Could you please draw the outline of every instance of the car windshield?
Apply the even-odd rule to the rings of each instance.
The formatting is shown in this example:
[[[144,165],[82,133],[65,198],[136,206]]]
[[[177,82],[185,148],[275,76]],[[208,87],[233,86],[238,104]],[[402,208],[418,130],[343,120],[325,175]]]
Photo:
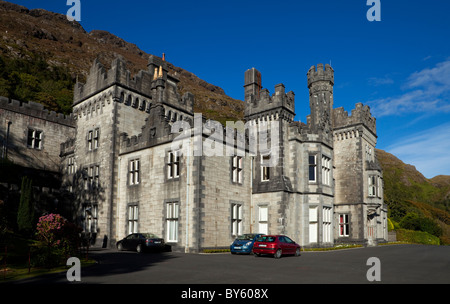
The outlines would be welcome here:
[[[157,235],[150,233],[143,233],[142,235],[146,238],[150,239],[159,238]]]
[[[261,242],[275,242],[276,238],[275,236],[263,236],[259,237],[256,241]]]
[[[239,236],[238,235],[237,240],[253,240],[256,235],[254,234],[244,234]]]

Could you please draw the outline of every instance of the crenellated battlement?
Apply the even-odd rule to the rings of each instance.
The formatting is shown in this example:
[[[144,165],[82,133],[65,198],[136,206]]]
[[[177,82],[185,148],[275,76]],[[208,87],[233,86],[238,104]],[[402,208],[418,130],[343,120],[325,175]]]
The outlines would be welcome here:
[[[72,115],[66,115],[45,109],[43,104],[30,101],[24,102],[0,96],[0,109],[4,109],[10,111],[34,117],[48,121],[64,125],[73,127],[75,126],[75,122]]]
[[[307,76],[308,88],[310,88],[312,84],[319,81],[323,81],[331,83],[331,85],[334,85],[334,71],[332,67],[328,64],[325,64],[325,69],[324,67],[321,63],[317,65],[317,69],[315,66],[311,66],[311,67],[307,73]]]
[[[151,95],[151,82],[153,78],[153,74],[148,71],[141,71],[132,79],[130,72],[127,68],[123,59],[118,57],[119,58],[114,59],[109,70],[106,70],[102,63],[97,59],[95,59],[86,80],[85,84],[77,82],[74,88],[74,104],[75,104],[115,83],[118,83],[130,88],[141,92],[148,95]]]
[[[295,96],[294,92],[290,91],[286,94],[285,87],[282,83],[275,85],[275,92],[271,95],[269,90],[266,88],[262,88],[261,73],[253,68],[246,71],[245,76],[245,102],[246,100],[245,116],[247,120],[255,116],[264,116],[263,112],[282,113],[281,108],[290,113],[293,120],[295,114]]]
[[[349,116],[347,111],[345,111],[343,107],[337,108],[333,110],[333,129],[337,129],[359,124],[362,124],[368,128],[376,136],[376,118],[371,115],[370,111],[370,107],[361,103],[357,103],[355,107],[356,108],[351,111],[351,115]]]
[[[162,58],[151,55],[148,64],[148,70],[140,70],[132,79],[130,72],[126,67],[124,60],[119,57],[114,59],[109,70],[106,70],[102,63],[97,59],[94,62],[84,84],[77,82],[74,88],[74,105],[78,104],[111,86],[116,84],[130,91],[137,93],[150,100],[151,103],[163,103],[183,110],[188,113],[193,112],[193,94],[180,96],[178,92],[177,86],[180,80],[174,75],[168,73],[167,62]],[[128,99],[122,100],[122,96],[118,96],[117,100],[127,103]]]

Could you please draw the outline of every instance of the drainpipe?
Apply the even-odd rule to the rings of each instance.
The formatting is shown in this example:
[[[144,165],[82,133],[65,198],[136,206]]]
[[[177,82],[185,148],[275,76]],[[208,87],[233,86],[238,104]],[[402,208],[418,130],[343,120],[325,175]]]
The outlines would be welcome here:
[[[251,171],[250,184],[250,217],[251,215],[250,222],[250,233],[252,233],[253,229],[253,211],[254,213],[256,209],[253,208],[253,169],[253,164],[254,158],[252,155],[250,158],[251,166],[251,168],[250,173]]]
[[[9,142],[10,127],[12,123],[11,121],[8,121],[7,126],[6,143],[5,142],[4,153],[4,157],[2,158],[7,159],[8,150]]]
[[[187,146],[186,169],[186,225],[185,232],[186,230],[185,237],[185,253],[189,253],[189,204],[190,178],[189,163],[190,165],[190,139],[189,142]]]

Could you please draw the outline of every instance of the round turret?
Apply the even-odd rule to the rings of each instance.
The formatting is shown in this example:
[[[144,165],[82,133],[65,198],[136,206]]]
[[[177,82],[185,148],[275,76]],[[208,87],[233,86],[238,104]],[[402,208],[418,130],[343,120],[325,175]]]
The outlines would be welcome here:
[[[332,85],[334,85],[334,71],[332,67],[328,64],[325,65],[325,69],[324,70],[323,64],[318,64],[316,70],[316,66],[312,66],[307,73],[308,89],[314,83],[320,81],[324,81],[328,82]]]

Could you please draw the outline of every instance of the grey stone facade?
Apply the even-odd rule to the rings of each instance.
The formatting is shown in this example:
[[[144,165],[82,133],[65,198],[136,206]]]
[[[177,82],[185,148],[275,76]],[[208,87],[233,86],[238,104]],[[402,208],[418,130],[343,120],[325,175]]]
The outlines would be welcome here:
[[[307,116],[306,123],[295,121],[295,93],[286,91],[283,84],[276,85],[273,94],[263,87],[261,73],[253,68],[245,72],[245,121],[223,126],[216,122],[206,120],[193,112],[194,96],[190,93],[179,95],[176,75],[169,75],[165,60],[151,55],[147,71],[142,71],[132,78],[122,59],[115,59],[107,72],[99,61],[94,62],[85,84],[77,83],[74,92],[72,133],[54,139],[58,144],[64,185],[73,192],[77,204],[80,223],[96,244],[107,238],[110,245],[134,231],[150,232],[164,237],[174,250],[196,252],[209,248],[227,248],[236,236],[243,233],[258,232],[273,234],[286,234],[305,247],[325,247],[340,243],[358,243],[371,245],[387,241],[387,208],[383,201],[383,177],[375,153],[377,136],[375,120],[367,106],[358,103],[350,116],[341,108],[333,109],[334,70],[328,65],[312,66],[306,76],[310,97],[311,114]],[[233,139],[222,146],[222,139]],[[261,138],[266,140],[266,146],[260,143]]]

